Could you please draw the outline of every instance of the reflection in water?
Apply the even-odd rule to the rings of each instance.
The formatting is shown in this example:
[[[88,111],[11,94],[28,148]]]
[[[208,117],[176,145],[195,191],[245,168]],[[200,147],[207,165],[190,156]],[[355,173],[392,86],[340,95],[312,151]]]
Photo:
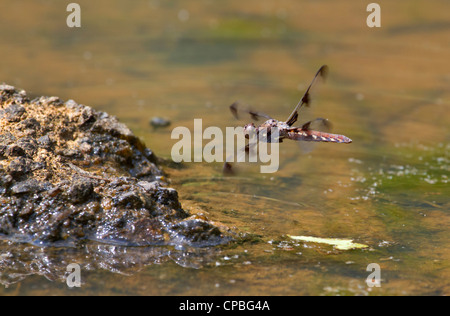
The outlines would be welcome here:
[[[210,263],[217,254],[218,250],[213,248],[200,248],[182,247],[178,248],[158,246],[152,247],[133,247],[115,246],[90,242],[79,248],[38,247],[27,244],[18,244],[14,242],[0,240],[0,283],[6,287],[19,282],[32,275],[40,275],[51,281],[65,281],[68,275],[67,266],[72,263],[80,264],[81,269],[89,271],[102,270],[131,276],[137,273],[147,266],[172,261],[181,267],[198,269]]]

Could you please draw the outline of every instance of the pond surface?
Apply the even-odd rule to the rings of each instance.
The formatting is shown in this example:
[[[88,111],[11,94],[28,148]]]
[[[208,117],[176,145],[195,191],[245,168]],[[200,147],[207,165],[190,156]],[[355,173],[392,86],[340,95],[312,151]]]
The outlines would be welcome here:
[[[280,144],[280,167],[277,173],[263,174],[254,165],[233,177],[223,177],[221,163],[199,163],[169,164],[164,167],[186,210],[202,213],[246,236],[243,241],[215,249],[125,248],[91,244],[82,249],[44,248],[2,241],[0,245],[0,295],[84,294],[88,295],[131,294],[156,295],[450,295],[450,190],[449,186],[450,118],[450,26],[447,0],[381,1],[381,28],[369,28],[366,23],[368,2],[342,1],[230,1],[218,3],[210,0],[196,1],[80,1],[82,25],[78,30],[66,27],[66,4],[56,0],[20,1],[2,0],[0,11],[9,13],[0,20],[1,81],[26,90],[31,96],[56,95],[65,100],[71,99],[117,116],[159,156],[171,160],[171,130],[178,125],[192,129],[195,117],[203,119],[203,128],[245,125],[247,120],[235,121],[227,107],[237,99],[283,121],[301,97],[318,68],[325,63],[331,68],[328,80],[314,96],[311,109],[300,113],[300,124],[314,117],[327,117],[333,124],[333,131],[352,138],[352,145],[320,143],[311,152],[303,153],[293,141]],[[329,245],[292,240],[289,235],[351,239],[369,248],[339,251]],[[72,261],[81,265],[82,283],[81,288],[69,288],[64,281],[65,267]],[[381,267],[381,287],[368,287],[366,280],[370,273],[366,268],[373,262]],[[155,116],[170,119],[171,126],[155,129],[148,122]]]

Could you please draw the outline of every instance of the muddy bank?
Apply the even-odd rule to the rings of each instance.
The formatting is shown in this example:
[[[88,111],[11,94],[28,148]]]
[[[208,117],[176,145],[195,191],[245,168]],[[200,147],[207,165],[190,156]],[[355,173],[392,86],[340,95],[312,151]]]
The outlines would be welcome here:
[[[222,244],[231,240],[231,235],[225,228],[216,226],[205,218],[196,218],[183,209],[178,200],[177,191],[165,186],[163,172],[158,166],[158,158],[123,124],[114,117],[70,100],[65,102],[56,97],[42,97],[31,100],[27,98],[26,92],[7,85],[0,85],[0,236],[8,239],[47,245],[73,245],[85,240],[97,240],[108,243],[124,245],[174,245],[205,246]]]

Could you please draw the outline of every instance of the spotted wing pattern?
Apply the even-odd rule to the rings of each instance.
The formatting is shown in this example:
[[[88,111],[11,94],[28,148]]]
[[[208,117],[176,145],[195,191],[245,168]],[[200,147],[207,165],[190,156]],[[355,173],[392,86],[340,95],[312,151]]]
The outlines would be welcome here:
[[[298,112],[300,108],[304,105],[309,106],[311,101],[310,92],[314,85],[315,85],[319,78],[325,79],[328,73],[328,66],[324,65],[320,67],[320,68],[317,72],[311,83],[307,89],[305,93],[289,117],[286,121],[287,125],[291,126],[297,121],[298,117]]]
[[[255,111],[237,101],[230,105],[230,110],[235,118],[239,119],[241,114],[244,113],[248,114],[253,120],[257,121],[261,119],[272,119],[270,116],[264,113]]]

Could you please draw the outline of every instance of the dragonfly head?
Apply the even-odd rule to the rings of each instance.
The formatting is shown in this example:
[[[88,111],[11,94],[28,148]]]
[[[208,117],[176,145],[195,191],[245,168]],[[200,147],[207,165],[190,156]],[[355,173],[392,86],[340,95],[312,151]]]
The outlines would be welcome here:
[[[249,123],[244,126],[244,134],[246,138],[249,138],[250,133],[255,133],[256,131],[256,127],[254,123]]]

